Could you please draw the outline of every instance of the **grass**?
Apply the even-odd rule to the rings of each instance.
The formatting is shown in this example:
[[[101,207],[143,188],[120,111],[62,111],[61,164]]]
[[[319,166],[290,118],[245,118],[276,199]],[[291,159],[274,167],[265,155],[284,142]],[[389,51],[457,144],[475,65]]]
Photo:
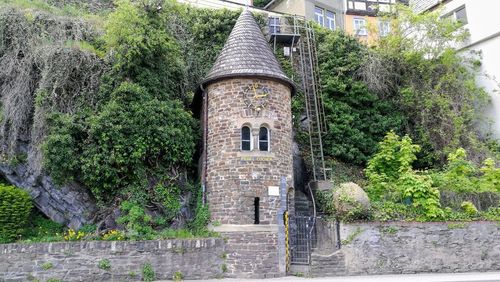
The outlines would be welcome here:
[[[106,9],[100,9],[96,11],[91,12],[90,6],[84,1],[78,4],[64,4],[63,6],[59,7],[50,4],[45,1],[41,0],[2,0],[0,3],[0,8],[7,7],[15,8],[23,10],[31,10],[43,11],[57,16],[61,16],[80,17],[85,19],[94,21],[98,22],[102,22],[102,17],[109,13],[112,10]]]
[[[37,211],[34,211],[30,217],[30,221],[28,226],[18,242],[23,243],[46,242],[51,242],[64,241],[63,236],[64,230],[63,225],[57,223],[47,218]]]

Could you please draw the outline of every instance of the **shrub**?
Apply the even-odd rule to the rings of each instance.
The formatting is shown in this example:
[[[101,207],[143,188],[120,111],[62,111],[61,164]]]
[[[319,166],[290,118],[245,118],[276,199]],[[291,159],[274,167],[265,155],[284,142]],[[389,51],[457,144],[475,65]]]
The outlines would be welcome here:
[[[151,239],[154,231],[151,226],[153,222],[153,220],[151,216],[147,214],[145,210],[139,205],[135,203],[129,201],[125,201],[120,204],[120,209],[124,214],[118,218],[117,223],[125,225],[127,232],[127,237],[134,239]]]
[[[0,242],[11,242],[20,237],[24,231],[27,224],[32,207],[31,199],[28,193],[16,187],[8,185],[0,184]]]
[[[478,210],[477,209],[472,202],[466,201],[464,201],[461,205],[462,210],[468,215],[472,217],[472,216],[476,216],[478,214]]]
[[[419,146],[413,144],[411,138],[407,136],[401,138],[391,130],[379,144],[379,148],[376,154],[368,161],[368,165],[365,171],[369,184],[367,192],[372,200],[378,200],[385,199],[398,200],[401,196],[401,191],[396,184],[402,175],[412,171],[412,162],[417,159],[416,155],[420,150]]]

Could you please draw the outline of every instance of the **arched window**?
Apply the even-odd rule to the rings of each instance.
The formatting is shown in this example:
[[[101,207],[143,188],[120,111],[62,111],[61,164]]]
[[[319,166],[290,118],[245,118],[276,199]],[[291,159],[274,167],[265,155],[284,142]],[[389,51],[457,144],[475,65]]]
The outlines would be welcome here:
[[[269,146],[270,140],[269,135],[269,131],[267,127],[261,126],[259,132],[259,150],[262,151],[269,151]]]
[[[249,127],[247,126],[243,126],[241,130],[241,150],[246,151],[251,151],[251,142],[252,144],[251,137],[251,131]]]

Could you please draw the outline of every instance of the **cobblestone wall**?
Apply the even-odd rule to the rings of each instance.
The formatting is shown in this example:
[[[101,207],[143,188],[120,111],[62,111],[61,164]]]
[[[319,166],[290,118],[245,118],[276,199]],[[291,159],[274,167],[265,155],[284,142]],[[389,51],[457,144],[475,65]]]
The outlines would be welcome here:
[[[218,278],[224,275],[225,252],[223,239],[212,239],[174,240],[146,241],[119,241],[115,242],[101,241],[22,244],[8,244],[0,245],[0,281],[46,281],[52,278],[64,281],[139,281],[142,277],[142,269],[145,264],[150,263],[158,279],[171,279],[176,272],[181,273],[186,279]]]

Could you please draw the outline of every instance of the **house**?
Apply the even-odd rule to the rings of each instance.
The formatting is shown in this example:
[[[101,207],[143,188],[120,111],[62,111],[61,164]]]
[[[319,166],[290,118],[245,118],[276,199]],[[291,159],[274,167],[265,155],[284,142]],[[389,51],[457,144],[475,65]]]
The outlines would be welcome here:
[[[356,36],[362,40],[368,42],[374,40],[380,36],[386,36],[390,31],[390,22],[381,18],[380,13],[388,13],[393,11],[395,3],[408,4],[408,0],[343,0],[345,3],[345,31]]]
[[[500,8],[500,1],[454,0],[411,0],[410,5],[418,12],[430,11],[440,9],[441,17],[450,17],[463,23],[464,27],[468,29],[470,36],[459,48],[464,55],[470,54],[470,51],[480,51],[482,54],[482,63],[480,73],[477,78],[477,82],[491,95],[491,104],[483,111],[489,119],[493,122],[492,127],[493,135],[496,139],[500,139],[500,96],[497,92],[499,88],[498,80],[500,77],[500,53],[497,51],[500,50],[500,17],[496,14]]]
[[[273,0],[264,7],[264,9],[275,12],[301,16],[309,20],[313,20],[323,27],[333,30],[340,28],[340,29],[344,29],[344,0]]]

